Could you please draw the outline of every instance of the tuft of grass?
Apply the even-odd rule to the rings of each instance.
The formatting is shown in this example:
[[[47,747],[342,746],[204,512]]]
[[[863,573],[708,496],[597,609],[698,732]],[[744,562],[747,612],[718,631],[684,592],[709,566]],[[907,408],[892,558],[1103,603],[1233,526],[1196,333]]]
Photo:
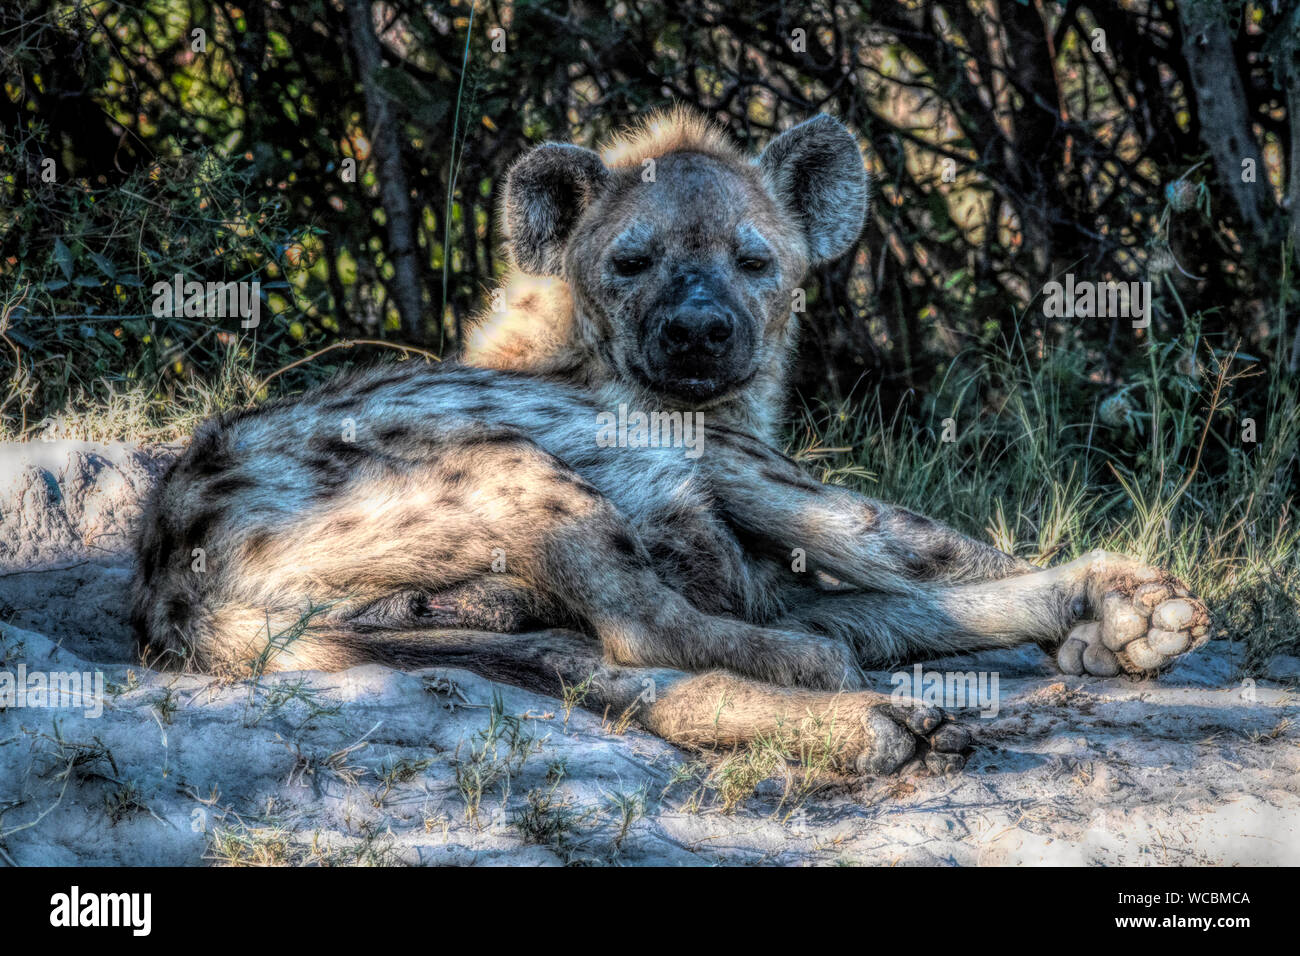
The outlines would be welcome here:
[[[259,687],[260,678],[267,672],[273,660],[302,638],[310,629],[316,618],[328,613],[337,602],[325,602],[308,608],[289,626],[270,634],[264,644],[257,645],[248,658],[241,662],[244,676],[250,677],[250,701]],[[269,633],[271,626],[268,618],[267,630]]]
[[[561,854],[569,862],[574,862],[576,853],[582,845],[575,839],[581,827],[594,819],[597,814],[594,808],[577,809],[563,796],[557,797],[558,782],[545,789],[535,787],[525,795],[525,804],[512,815],[511,824],[522,836],[524,843],[546,846]]]
[[[386,762],[379,776],[379,788],[371,801],[376,808],[381,807],[396,786],[415,779],[426,771],[434,762],[432,758],[418,758],[402,757],[395,760],[390,760]]]
[[[318,718],[335,716],[341,711],[341,704],[323,704],[320,700],[321,692],[311,686],[307,678],[294,678],[264,685],[256,684],[251,689],[253,696],[245,710],[244,725],[251,727],[280,716],[292,705],[299,705],[303,716],[301,720],[291,726],[294,731],[300,730]]]
[[[379,727],[378,723],[349,746],[330,752],[304,752],[296,742],[291,745],[295,755],[295,761],[286,781],[286,786],[300,785],[309,781],[317,798],[321,795],[321,779],[334,778],[347,787],[354,786],[369,772],[368,768],[351,762],[354,755],[371,746],[366,738]]]
[[[836,769],[833,754],[838,751],[831,742],[832,734],[825,738],[816,729],[809,737],[805,731],[776,732],[762,737],[726,755],[704,775],[693,805],[698,808],[708,804],[715,806],[724,813],[731,813],[754,796],[760,785],[777,777],[782,781],[782,790],[777,805],[777,812],[787,815],[797,809],[809,797],[822,788]]]
[[[563,724],[564,730],[567,731],[573,709],[582,705],[588,697],[592,683],[595,678],[595,672],[579,683],[571,685],[564,681],[563,677],[560,677]]]
[[[290,865],[293,861],[292,845],[288,832],[277,827],[252,828],[240,826],[225,828],[217,828],[212,831],[205,857],[217,866],[236,867],[262,867]]]
[[[136,813],[150,813],[149,808],[143,801],[140,791],[134,781],[128,781],[119,785],[105,794],[104,801],[105,811],[109,818],[112,826],[115,826],[125,818]]]
[[[622,845],[634,824],[647,813],[647,799],[644,785],[631,792],[616,791],[605,794],[607,804],[615,818],[615,832],[611,842],[614,858],[621,851]]]
[[[47,762],[43,775],[64,783],[70,780],[82,781],[97,778],[117,783],[118,768],[109,748],[96,736],[87,741],[75,741],[65,738],[56,719],[50,734],[38,733],[34,735],[41,755]],[[111,769],[111,775],[104,772],[104,765]]]
[[[451,760],[457,787],[464,801],[466,820],[478,819],[483,798],[493,792],[499,792],[504,800],[508,799],[511,779],[520,772],[529,756],[541,749],[541,743],[524,725],[520,718],[507,712],[500,692],[494,692],[487,726],[476,732],[468,743],[463,757],[459,745]]]
[[[173,688],[167,687],[159,698],[155,701],[154,708],[162,724],[171,725],[179,705],[176,694]]]
[[[770,733],[756,738],[747,745],[700,762],[682,764],[672,769],[672,777],[664,793],[681,784],[694,784],[695,788],[686,801],[686,808],[694,813],[709,807],[729,814],[750,800],[762,784],[777,778],[781,779],[781,790],[776,809],[777,814],[786,817],[798,810],[808,798],[839,776],[847,726],[832,709],[825,714],[807,714],[800,719],[783,722]]]

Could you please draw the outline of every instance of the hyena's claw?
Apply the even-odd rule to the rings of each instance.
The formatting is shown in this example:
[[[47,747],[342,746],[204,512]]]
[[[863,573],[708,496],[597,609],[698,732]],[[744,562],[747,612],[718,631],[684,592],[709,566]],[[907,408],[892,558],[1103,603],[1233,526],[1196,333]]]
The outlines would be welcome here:
[[[893,703],[869,708],[862,720],[865,739],[863,748],[849,763],[849,768],[860,774],[877,776],[891,774],[917,758],[933,773],[951,773],[962,768],[971,745],[971,734],[961,726],[946,722],[948,717],[942,710],[917,703],[911,704]]]
[[[916,735],[925,735],[939,727],[946,718],[944,712],[938,708],[915,703],[916,704],[892,705],[888,707],[889,715],[895,720],[902,723]]]

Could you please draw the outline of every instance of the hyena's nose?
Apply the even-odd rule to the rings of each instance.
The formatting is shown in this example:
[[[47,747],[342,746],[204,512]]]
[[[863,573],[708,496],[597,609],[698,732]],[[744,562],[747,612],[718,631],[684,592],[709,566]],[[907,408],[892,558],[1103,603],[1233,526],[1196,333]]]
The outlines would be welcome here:
[[[666,355],[676,358],[691,355],[707,355],[713,357],[721,357],[729,351],[736,326],[734,318],[728,313],[712,308],[699,308],[687,307],[679,310],[667,319],[661,331],[661,345]]]

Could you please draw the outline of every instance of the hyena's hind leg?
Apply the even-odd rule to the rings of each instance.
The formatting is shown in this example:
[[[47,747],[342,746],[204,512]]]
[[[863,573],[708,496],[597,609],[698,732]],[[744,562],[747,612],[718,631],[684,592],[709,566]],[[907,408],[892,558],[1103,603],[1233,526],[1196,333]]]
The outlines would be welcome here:
[[[935,707],[870,691],[838,692],[774,686],[720,670],[696,674],[664,668],[629,668],[608,662],[597,639],[574,631],[551,629],[527,634],[508,635],[471,631],[413,631],[400,635],[389,647],[391,662],[403,666],[459,666],[493,679],[558,697],[566,697],[614,722],[625,717],[661,737],[686,748],[704,751],[750,746],[760,741],[813,764],[824,761],[846,773],[889,774],[918,757],[932,773],[961,769],[972,744],[970,734]]]

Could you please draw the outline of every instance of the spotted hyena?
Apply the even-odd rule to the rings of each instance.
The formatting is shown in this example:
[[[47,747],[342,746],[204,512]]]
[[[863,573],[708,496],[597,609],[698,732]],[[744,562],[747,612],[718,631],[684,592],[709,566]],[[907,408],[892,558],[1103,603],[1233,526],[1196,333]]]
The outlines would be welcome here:
[[[340,668],[363,662],[460,666],[545,692],[583,686],[586,706],[626,714],[657,734],[690,746],[730,745],[768,734],[823,747],[846,769],[887,773],[918,755],[936,771],[961,767],[971,737],[940,710],[869,690],[860,667],[1036,641],[1070,674],[1148,673],[1206,638],[1207,612],[1168,574],[1100,551],[1044,571],[910,511],[817,482],[778,450],[786,373],[797,332],[792,296],[810,268],[852,248],[867,214],[869,183],[856,139],[834,119],[819,116],[776,137],[756,160],[743,155],[713,126],[681,113],[657,117],[599,153],[552,142],[528,152],[509,172],[503,210],[513,268],[478,324],[461,363],[398,362],[345,375],[304,395],[208,421],[160,484],[139,537],[133,618],[152,657],[212,670]]]

